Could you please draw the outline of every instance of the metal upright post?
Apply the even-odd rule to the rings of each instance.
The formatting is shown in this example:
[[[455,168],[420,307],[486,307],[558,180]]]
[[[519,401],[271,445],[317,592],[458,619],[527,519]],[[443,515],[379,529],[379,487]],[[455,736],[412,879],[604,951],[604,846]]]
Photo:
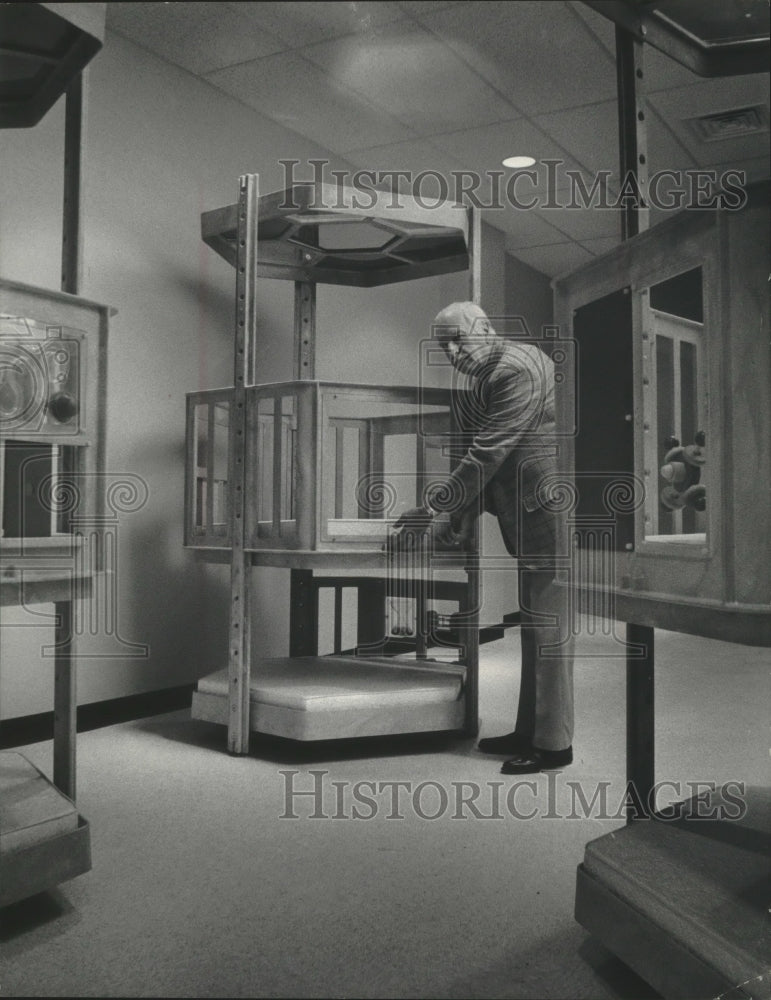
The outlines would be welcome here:
[[[246,408],[246,388],[255,384],[257,253],[258,249],[257,216],[259,189],[257,174],[240,176],[237,223],[236,310],[234,346],[234,388],[230,418],[231,531],[232,535],[231,574],[231,599],[229,637],[229,684],[228,751],[235,754],[247,754],[249,747],[250,660],[251,656],[250,631],[250,556],[246,549],[246,480],[245,476],[247,427]]]
[[[305,569],[291,569],[290,574],[290,589],[289,638],[290,656],[318,655],[318,591],[313,585],[313,571]],[[312,282],[296,281],[295,286],[294,309],[294,343],[293,374],[294,380],[313,380],[315,375],[316,321],[316,285]]]
[[[75,628],[75,592],[68,599],[55,602],[54,717],[53,781],[55,785],[71,799],[76,797],[77,672]],[[66,93],[65,120],[61,275],[61,290],[71,294],[79,294],[82,272],[81,222],[82,218],[81,185],[82,170],[81,165],[84,112],[84,82],[82,72],[71,83]]]
[[[84,117],[84,74],[80,73],[71,83],[66,93],[65,105],[64,170],[61,285],[62,291],[79,295],[82,275],[82,253],[81,230],[82,213],[81,192],[82,169],[81,164]]]
[[[648,159],[646,119],[647,111],[643,97],[644,71],[644,44],[623,28],[616,25],[617,83],[620,169],[622,185],[628,184],[629,196],[624,200],[622,220],[622,239],[627,239],[647,229],[649,224],[648,185]],[[641,195],[640,201],[636,197],[636,191]]]
[[[616,26],[616,38],[620,168],[622,183],[631,194],[623,208],[621,223],[622,239],[628,239],[649,227],[648,188],[648,162],[646,112],[642,91],[644,83],[643,43],[622,27]],[[627,654],[626,671],[627,703],[627,785],[634,786],[637,801],[646,805],[655,781],[654,732],[654,629],[650,626],[626,623]],[[627,808],[628,821],[639,813],[631,796]],[[645,651],[642,659],[633,655],[641,645]]]
[[[295,286],[294,331],[294,378],[298,380],[315,379],[316,302],[316,283],[296,281]]]
[[[465,647],[466,684],[465,695],[465,733],[470,736],[477,736],[479,729],[479,637],[481,590],[481,573],[479,565],[479,527],[477,522],[474,527],[472,540],[466,566],[467,581],[466,596],[460,609],[465,619],[464,639]],[[469,300],[479,305],[481,298],[481,214],[473,208],[468,208],[469,251]]]

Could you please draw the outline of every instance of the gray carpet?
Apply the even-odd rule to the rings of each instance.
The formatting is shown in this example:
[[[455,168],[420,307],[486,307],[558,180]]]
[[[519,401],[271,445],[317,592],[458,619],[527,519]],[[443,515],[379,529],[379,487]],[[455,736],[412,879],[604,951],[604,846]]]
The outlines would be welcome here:
[[[624,789],[624,664],[609,638],[585,637],[578,643],[576,763],[554,779],[541,775],[519,789],[515,803],[521,813],[538,812],[530,821],[512,816],[503,802],[514,780],[499,775],[499,760],[478,754],[469,741],[442,736],[297,747],[284,741],[255,738],[250,756],[236,759],[225,752],[224,729],[174,713],[85,733],[79,739],[79,807],[92,826],[93,870],[68,884],[0,912],[1,996],[123,996],[647,998],[656,994],[576,925],[572,915],[575,872],[587,841],[623,825],[622,818],[568,818],[572,800],[568,780],[579,782],[587,797],[605,780],[609,804],[620,803]],[[768,754],[765,729],[769,699],[768,652],[657,632],[657,776],[677,782],[745,780],[749,785],[767,783]],[[484,735],[508,730],[516,702],[518,637],[515,632],[483,649],[481,709]],[[419,816],[409,795],[401,794],[399,818],[390,818],[391,795],[368,792],[374,804],[357,806],[369,819],[352,819],[351,783],[435,780],[450,797],[444,811],[437,786],[425,786],[418,799]],[[454,819],[455,781],[479,784],[478,811],[494,812],[492,782],[502,781],[500,818],[483,819],[463,805]],[[321,772],[323,818],[309,818],[316,805],[310,796],[293,800],[297,819],[288,819],[284,770],[300,790],[312,789],[313,771]],[[50,744],[35,744],[24,753],[50,773]]]

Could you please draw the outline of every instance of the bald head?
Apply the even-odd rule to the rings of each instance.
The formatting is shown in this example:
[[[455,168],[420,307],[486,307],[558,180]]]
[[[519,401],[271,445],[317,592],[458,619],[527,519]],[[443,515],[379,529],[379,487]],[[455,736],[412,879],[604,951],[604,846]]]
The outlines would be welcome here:
[[[458,370],[471,375],[478,374],[491,357],[499,339],[483,309],[471,301],[451,303],[437,314],[432,328],[434,337],[438,340],[454,367]]]
[[[486,334],[491,327],[488,317],[481,307],[470,301],[452,303],[438,313],[434,321],[434,326],[437,330],[437,336],[442,337],[441,329],[449,330],[456,329],[468,335],[473,334],[479,336]]]

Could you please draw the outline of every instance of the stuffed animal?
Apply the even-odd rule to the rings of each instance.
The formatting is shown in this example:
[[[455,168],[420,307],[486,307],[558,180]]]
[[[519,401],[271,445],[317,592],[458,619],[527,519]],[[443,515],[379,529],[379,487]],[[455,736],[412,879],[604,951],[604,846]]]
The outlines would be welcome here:
[[[705,435],[703,431],[698,431],[695,436],[693,444],[682,446],[677,438],[669,437],[665,442],[667,452],[660,470],[661,477],[669,484],[662,489],[660,496],[662,504],[669,510],[676,510],[688,507],[703,512],[706,508],[706,487],[700,483],[701,470],[706,461],[705,442]]]

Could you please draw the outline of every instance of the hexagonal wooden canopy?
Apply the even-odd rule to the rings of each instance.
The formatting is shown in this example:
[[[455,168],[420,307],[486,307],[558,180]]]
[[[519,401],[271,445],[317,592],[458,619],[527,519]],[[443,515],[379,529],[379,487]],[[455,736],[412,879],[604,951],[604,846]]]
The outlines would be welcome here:
[[[0,7],[0,128],[32,127],[38,123],[102,46],[105,32],[105,3],[2,3]]]
[[[583,0],[586,4],[641,40],[658,49],[700,76],[716,77],[768,72],[771,49],[769,34],[769,0],[650,0]]]
[[[258,198],[258,275],[299,281],[368,287],[468,269],[469,263],[469,232],[468,213],[462,206],[427,198],[420,200],[404,194],[308,182]],[[236,263],[237,204],[201,214],[202,239],[234,267]]]

